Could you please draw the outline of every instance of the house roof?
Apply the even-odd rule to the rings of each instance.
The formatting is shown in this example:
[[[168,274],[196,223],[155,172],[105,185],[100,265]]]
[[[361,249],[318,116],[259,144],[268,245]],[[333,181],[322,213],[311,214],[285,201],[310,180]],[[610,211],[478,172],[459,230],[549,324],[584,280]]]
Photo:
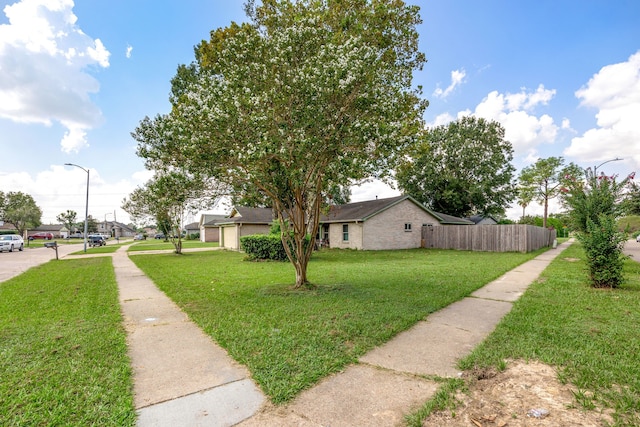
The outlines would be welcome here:
[[[0,230],[15,230],[15,226],[11,224],[0,221]]]
[[[327,223],[336,222],[347,222],[364,221],[406,200],[408,200],[426,212],[433,216],[442,224],[452,224],[469,225],[474,224],[470,221],[464,219],[436,212],[429,209],[410,196],[406,195],[396,196],[396,197],[380,199],[351,203],[343,205],[332,206],[328,214],[321,216],[321,222]]]
[[[188,224],[183,227],[186,230],[198,230],[199,228],[199,222],[194,222],[189,224]]]
[[[107,221],[108,227],[113,229],[114,228],[119,228],[120,230],[129,232],[133,233],[137,232],[133,228],[123,223],[122,223],[115,221]]]
[[[62,224],[43,224],[39,226],[28,231],[41,232],[58,232],[66,227]]]
[[[471,221],[475,224],[477,224],[481,222],[481,221],[485,219],[489,219],[496,223],[498,222],[496,219],[489,215],[475,215],[468,218],[467,219]]]
[[[232,209],[230,216],[217,222],[218,225],[231,224],[271,224],[274,219],[273,211],[272,208],[256,208],[237,206]]]
[[[229,216],[218,214],[202,214],[199,222],[199,226],[215,226],[219,222],[225,221],[228,217]]]

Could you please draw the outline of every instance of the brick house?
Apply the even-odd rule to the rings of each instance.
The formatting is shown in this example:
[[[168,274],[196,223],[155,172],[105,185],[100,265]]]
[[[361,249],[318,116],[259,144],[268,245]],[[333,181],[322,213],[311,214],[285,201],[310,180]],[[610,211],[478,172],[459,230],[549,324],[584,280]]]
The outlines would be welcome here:
[[[273,210],[269,208],[234,207],[229,216],[215,223],[219,228],[219,246],[227,249],[240,250],[240,237],[255,234],[268,234],[272,223],[274,219]]]
[[[322,216],[319,232],[319,242],[323,247],[350,249],[372,250],[407,249],[421,247],[421,231],[423,226],[462,225],[474,225],[472,221],[436,212],[427,208],[410,196],[404,195],[396,197],[338,205],[330,207],[328,214]]]
[[[224,222],[228,218],[226,215],[214,214],[202,214],[198,223],[200,236],[200,241],[205,242],[220,242],[220,227],[218,226],[218,222]]]

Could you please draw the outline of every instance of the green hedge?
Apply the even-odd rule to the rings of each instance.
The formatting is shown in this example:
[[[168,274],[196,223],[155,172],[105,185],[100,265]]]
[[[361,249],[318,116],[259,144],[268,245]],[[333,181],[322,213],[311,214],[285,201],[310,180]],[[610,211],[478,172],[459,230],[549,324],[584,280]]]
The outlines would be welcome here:
[[[269,260],[284,261],[288,259],[283,245],[279,235],[267,235],[257,234],[240,237],[240,241],[241,249],[252,259]]]

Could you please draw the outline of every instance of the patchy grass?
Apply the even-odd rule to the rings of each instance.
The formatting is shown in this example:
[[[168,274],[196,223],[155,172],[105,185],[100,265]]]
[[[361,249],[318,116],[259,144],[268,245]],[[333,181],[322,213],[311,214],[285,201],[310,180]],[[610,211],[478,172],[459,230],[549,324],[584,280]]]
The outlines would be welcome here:
[[[558,368],[560,381],[577,385],[576,403],[588,409],[595,406],[613,408],[616,425],[640,425],[640,336],[637,329],[640,319],[640,263],[629,260],[624,265],[627,282],[619,289],[597,289],[589,287],[584,253],[580,245],[576,243],[561,254],[515,304],[512,310],[502,321],[494,332],[471,354],[460,363],[461,370],[494,366],[500,368],[513,359],[538,360]]]
[[[119,426],[135,426],[135,413],[133,405],[131,373],[117,295],[117,288],[110,258],[88,258],[79,260],[53,261],[31,269],[19,276],[0,284],[0,426],[84,425]]]
[[[238,361],[249,367],[253,377],[274,403],[286,402],[327,375],[339,371],[369,350],[385,342],[427,315],[462,298],[516,266],[540,253],[480,253],[423,249],[400,251],[322,251],[314,255],[309,267],[309,279],[316,285],[311,289],[295,290],[290,287],[295,282],[294,271],[289,263],[243,261],[244,255],[236,252],[216,251],[183,254],[139,255],[131,259],[198,324]]]

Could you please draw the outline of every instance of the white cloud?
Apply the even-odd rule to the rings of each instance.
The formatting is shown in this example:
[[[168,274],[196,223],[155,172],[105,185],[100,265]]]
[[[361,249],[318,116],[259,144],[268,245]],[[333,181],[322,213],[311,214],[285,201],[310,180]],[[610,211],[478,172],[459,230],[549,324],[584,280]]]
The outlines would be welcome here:
[[[640,128],[637,123],[640,116],[640,51],[632,55],[624,62],[605,66],[574,94],[581,100],[581,105],[597,109],[596,117],[597,121],[597,127],[588,130],[580,136],[573,138],[570,146],[565,150],[565,154],[576,158],[582,161],[598,161],[622,156],[635,169],[640,168]]]
[[[351,186],[351,201],[355,202],[387,198],[397,196],[401,194],[400,191],[393,188],[389,185],[380,180],[374,179],[375,180],[368,181],[356,186]]]
[[[72,0],[23,0],[3,8],[10,24],[0,24],[0,68],[2,75],[0,82],[0,117],[22,123],[39,123],[49,126],[55,121],[66,127],[67,131],[61,140],[62,150],[66,152],[78,151],[86,145],[86,132],[101,122],[101,112],[91,101],[89,95],[99,91],[99,82],[86,72],[87,68],[96,65],[108,68],[110,54],[99,39],[92,40],[76,24],[77,18],[72,11],[74,4]]]
[[[43,212],[42,222],[46,224],[56,223],[56,216],[69,209],[77,212],[78,218],[83,220],[85,214],[87,173],[78,168],[69,166],[53,165],[50,168],[32,175],[26,172],[12,173],[0,173],[0,192],[19,191],[31,195]],[[104,220],[105,214],[112,214],[106,219],[113,220],[114,211],[119,222],[129,223],[130,219],[128,214],[120,208],[123,199],[129,195],[136,187],[145,183],[148,178],[148,171],[135,172],[131,177],[112,183],[107,183],[101,176],[99,170],[91,168],[89,172],[89,215],[98,220]]]
[[[127,44],[126,51],[125,55],[127,59],[131,58],[132,54],[133,47]]]
[[[505,129],[505,139],[511,142],[516,156],[531,155],[531,150],[540,144],[554,142],[559,128],[554,122],[553,118],[545,114],[537,116],[532,112],[537,106],[548,104],[556,94],[555,90],[545,89],[543,85],[539,86],[534,92],[523,89],[518,93],[513,94],[509,93],[503,94],[496,91],[489,93],[475,109],[474,115],[499,122]]]
[[[444,91],[439,87],[434,91],[433,95],[440,98],[445,98],[451,94],[456,87],[463,83],[466,76],[466,73],[464,69],[459,70],[453,70],[451,73],[451,83]]]

